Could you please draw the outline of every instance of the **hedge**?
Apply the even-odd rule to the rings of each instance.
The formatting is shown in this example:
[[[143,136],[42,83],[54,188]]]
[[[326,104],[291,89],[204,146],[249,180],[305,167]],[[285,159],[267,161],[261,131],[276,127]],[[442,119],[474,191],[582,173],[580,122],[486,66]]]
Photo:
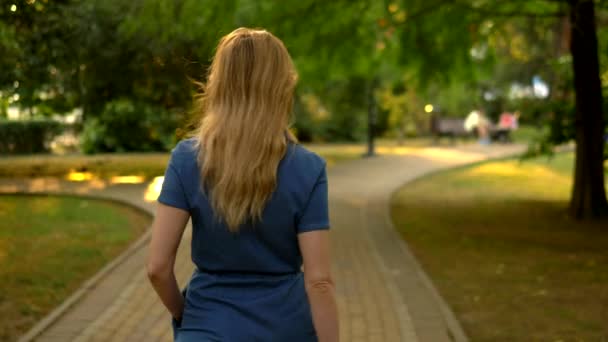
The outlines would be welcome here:
[[[64,126],[60,123],[52,120],[44,119],[38,119],[36,120],[24,120],[14,121],[0,120],[0,154],[22,154],[43,153],[49,151],[49,143],[54,137],[62,132]]]

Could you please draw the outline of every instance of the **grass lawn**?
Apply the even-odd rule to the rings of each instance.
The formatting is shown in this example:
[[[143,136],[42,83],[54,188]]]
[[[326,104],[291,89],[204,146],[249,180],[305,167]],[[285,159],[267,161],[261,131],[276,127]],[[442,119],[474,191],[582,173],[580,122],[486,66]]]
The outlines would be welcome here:
[[[457,316],[473,341],[608,341],[608,221],[597,223],[583,223],[574,221],[566,215],[567,202],[570,194],[573,154],[559,154],[549,163],[546,157],[523,162],[515,160],[491,162],[430,175],[407,185],[393,195],[392,216],[396,226]]]
[[[151,222],[150,217],[136,210],[110,202],[72,197],[48,196],[24,196],[2,195],[0,201],[0,292],[0,340],[7,341],[14,340],[65,299],[85,280],[90,277],[104,265],[120,253],[127,245],[141,234]]]
[[[90,173],[97,177],[105,179],[115,176],[139,176],[149,179],[163,174],[169,158],[169,153],[116,153],[117,154],[81,155],[43,155],[9,156],[0,158],[0,177],[26,178],[31,177],[65,177],[72,172]]]
[[[66,177],[73,172],[89,174],[93,177],[107,179],[117,176],[137,176],[147,179],[151,179],[164,173],[169,157],[169,153],[116,153],[116,154],[82,155],[77,154],[71,155],[42,155],[10,156],[0,157],[0,177],[26,178],[33,177]],[[311,144],[305,146],[325,158],[329,167],[342,161],[360,158],[366,151],[366,147],[363,143],[356,144]],[[395,143],[390,141],[379,141],[378,146],[379,153],[391,153],[396,147]]]

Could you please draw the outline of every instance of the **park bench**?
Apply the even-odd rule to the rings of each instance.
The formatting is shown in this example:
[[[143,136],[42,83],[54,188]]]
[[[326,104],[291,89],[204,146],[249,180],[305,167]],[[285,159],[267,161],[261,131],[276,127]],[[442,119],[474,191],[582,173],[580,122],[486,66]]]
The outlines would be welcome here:
[[[466,138],[471,137],[477,137],[478,135],[475,129],[470,132],[465,129],[464,124],[465,120],[460,118],[451,118],[433,117],[431,121],[431,132],[434,137],[435,143],[438,143],[440,137],[448,137],[451,139],[452,145],[457,137],[462,137]],[[510,132],[512,130],[503,128],[497,125],[492,124],[489,128],[489,132],[491,140],[505,143],[511,141]]]
[[[464,123],[464,119],[458,118],[449,118],[433,117],[431,121],[431,133],[433,134],[436,144],[441,137],[449,137],[454,144],[456,137],[470,137],[474,134],[465,130]]]
[[[496,125],[492,125],[489,130],[490,136],[492,141],[497,141],[503,143],[508,143],[512,141],[511,139],[510,132],[511,134],[511,129],[502,128]]]

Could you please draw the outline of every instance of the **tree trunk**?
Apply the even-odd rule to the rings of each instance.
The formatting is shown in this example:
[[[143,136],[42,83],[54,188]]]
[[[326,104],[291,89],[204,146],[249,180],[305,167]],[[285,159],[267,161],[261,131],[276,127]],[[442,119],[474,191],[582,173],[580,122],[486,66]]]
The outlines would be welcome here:
[[[599,72],[598,48],[595,17],[594,0],[569,0],[571,27],[571,49],[573,64],[576,105],[575,121],[576,129],[576,158],[574,180],[570,205],[571,214],[577,219],[595,219],[606,215],[608,211],[604,179],[603,160],[604,143],[603,138],[605,128],[602,110],[602,93]]]

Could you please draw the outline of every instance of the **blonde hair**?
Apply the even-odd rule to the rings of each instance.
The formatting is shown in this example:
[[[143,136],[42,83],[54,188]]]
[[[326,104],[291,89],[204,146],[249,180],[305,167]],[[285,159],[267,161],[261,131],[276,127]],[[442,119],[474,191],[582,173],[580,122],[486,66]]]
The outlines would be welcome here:
[[[238,28],[221,39],[209,70],[207,81],[196,101],[196,110],[202,117],[195,134],[202,187],[209,195],[216,217],[223,219],[231,232],[237,232],[240,225],[251,219],[260,221],[264,207],[274,191],[277,183],[277,168],[287,149],[288,140],[296,142],[296,138],[288,131],[297,76],[291,57],[282,42],[272,34],[264,30]]]

